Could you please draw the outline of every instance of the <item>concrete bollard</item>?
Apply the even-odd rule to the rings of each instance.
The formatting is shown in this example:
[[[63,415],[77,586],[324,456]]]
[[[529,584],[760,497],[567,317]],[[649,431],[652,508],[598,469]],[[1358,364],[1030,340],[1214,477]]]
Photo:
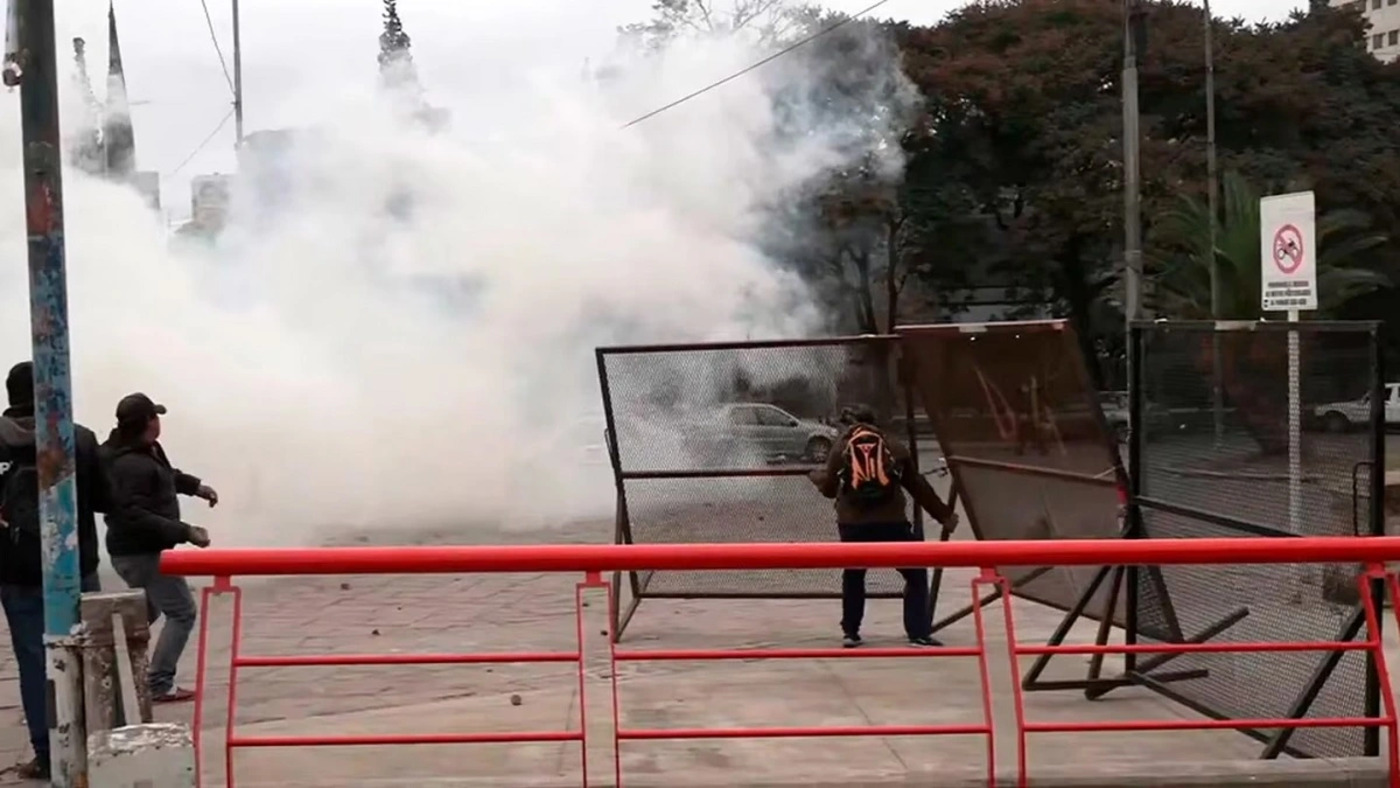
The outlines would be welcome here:
[[[88,738],[88,773],[90,785],[102,788],[193,788],[196,784],[196,760],[191,732],[188,726],[176,723],[147,723],[121,727],[92,734]]]
[[[83,671],[86,730],[89,735],[105,730],[153,721],[151,703],[146,679],[149,632],[145,594],[140,589],[83,594],[81,605],[81,616],[86,632],[83,650]]]

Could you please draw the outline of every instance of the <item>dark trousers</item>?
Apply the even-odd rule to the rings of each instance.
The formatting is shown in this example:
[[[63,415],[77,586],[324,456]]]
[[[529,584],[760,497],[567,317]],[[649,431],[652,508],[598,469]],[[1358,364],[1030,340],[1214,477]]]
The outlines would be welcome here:
[[[48,720],[46,714],[47,681],[46,676],[47,663],[44,640],[44,604],[42,588],[37,586],[0,585],[0,598],[6,617],[19,674],[21,700],[30,737],[36,758],[47,761],[49,754]],[[86,592],[100,591],[99,578],[95,573],[81,577],[81,591]]]
[[[929,606],[929,582],[927,568],[902,568],[897,570],[904,577],[903,615],[905,631],[909,638],[927,637],[930,633]],[[842,575],[842,616],[841,627],[844,633],[850,635],[859,634],[866,604],[866,569],[845,569]],[[841,542],[908,542],[919,541],[912,525],[906,522],[851,525],[837,525]]]

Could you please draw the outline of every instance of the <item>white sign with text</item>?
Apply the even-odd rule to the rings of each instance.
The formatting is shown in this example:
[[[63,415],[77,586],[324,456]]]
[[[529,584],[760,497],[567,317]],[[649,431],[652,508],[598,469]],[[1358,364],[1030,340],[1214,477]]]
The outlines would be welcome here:
[[[1318,306],[1314,193],[1308,191],[1262,198],[1260,202],[1261,282],[1262,310],[1267,311],[1289,311],[1316,310]]]

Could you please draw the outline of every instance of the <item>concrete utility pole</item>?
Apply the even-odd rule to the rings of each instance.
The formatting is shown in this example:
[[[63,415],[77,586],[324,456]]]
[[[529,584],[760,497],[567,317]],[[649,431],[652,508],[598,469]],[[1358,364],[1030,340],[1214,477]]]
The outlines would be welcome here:
[[[1210,0],[1204,0],[1204,45],[1207,145],[1208,209],[1210,214],[1209,233],[1209,266],[1211,293],[1211,312],[1214,319],[1221,319],[1221,281],[1216,251],[1217,241],[1218,194],[1216,146],[1215,95],[1213,49],[1213,23]]]
[[[234,105],[236,140],[236,149],[241,148],[244,138],[243,94],[241,60],[241,30],[239,0],[231,0],[231,5],[233,37],[233,57]]]
[[[1218,192],[1216,149],[1215,99],[1213,48],[1213,18],[1209,0],[1203,0],[1204,31],[1203,35],[1205,74],[1207,145],[1208,210],[1209,214],[1207,248],[1209,270],[1211,315],[1214,320],[1221,320],[1221,284],[1217,250]],[[1219,334],[1213,334],[1212,395],[1214,434],[1217,447],[1223,442],[1224,424],[1224,403],[1222,385],[1223,370]]]
[[[21,90],[21,114],[36,411],[36,436],[41,519],[45,637],[48,660],[49,726],[53,787],[73,788],[84,783],[83,733],[80,725],[81,681],[74,631],[78,623],[81,590],[76,525],[75,453],[71,403],[70,363],[61,172],[61,155],[54,13],[54,0],[10,0],[18,3],[18,64]]]
[[[1138,319],[1140,310],[1142,263],[1140,216],[1140,117],[1138,101],[1138,84],[1137,61],[1140,45],[1143,41],[1143,14],[1139,0],[1125,0],[1124,61],[1122,76],[1123,99],[1124,199],[1125,317],[1129,323]]]
[[[1124,58],[1122,74],[1123,142],[1124,168],[1124,287],[1125,343],[1130,345],[1132,341],[1132,325],[1140,316],[1142,261],[1140,215],[1140,168],[1139,153],[1140,139],[1137,70],[1137,60],[1140,44],[1144,44],[1143,15],[1139,0],[1124,0]],[[1136,374],[1133,348],[1129,346],[1127,355],[1127,384],[1131,388]],[[1140,427],[1129,416],[1129,433]],[[1138,468],[1128,467],[1129,475],[1138,473]]]

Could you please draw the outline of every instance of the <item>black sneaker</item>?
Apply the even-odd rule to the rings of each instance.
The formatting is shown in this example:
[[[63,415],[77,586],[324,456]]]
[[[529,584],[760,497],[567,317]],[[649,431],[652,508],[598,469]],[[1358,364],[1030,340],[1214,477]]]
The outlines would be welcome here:
[[[51,772],[49,759],[45,757],[37,757],[32,761],[22,764],[15,768],[15,773],[19,778],[27,780],[51,780]]]
[[[916,647],[938,647],[943,644],[928,636],[910,637],[909,640],[910,645]]]
[[[842,642],[843,648],[855,648],[860,646],[864,642],[858,634],[848,633],[843,636]]]

